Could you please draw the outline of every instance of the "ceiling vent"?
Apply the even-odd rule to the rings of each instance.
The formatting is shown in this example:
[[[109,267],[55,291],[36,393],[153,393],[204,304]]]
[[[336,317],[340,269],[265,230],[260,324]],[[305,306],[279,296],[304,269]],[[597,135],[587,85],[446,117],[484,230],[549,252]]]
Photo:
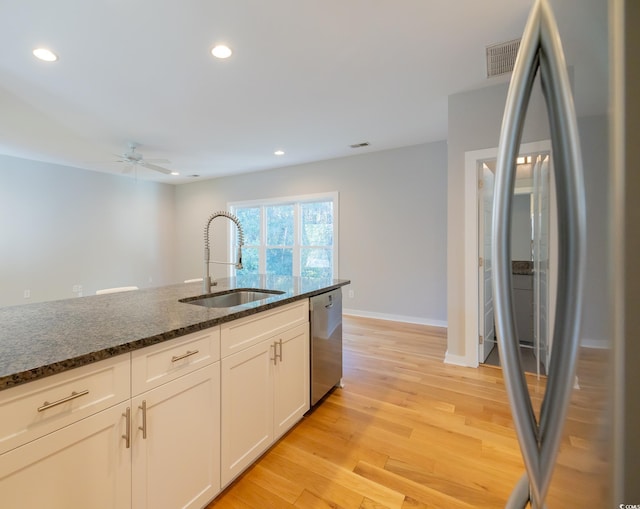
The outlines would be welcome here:
[[[368,142],[360,142],[362,143],[358,143],[350,145],[350,147],[354,149],[359,148],[361,148],[369,146],[371,144]]]
[[[487,78],[498,76],[512,72],[515,62],[521,39],[517,39],[505,42],[486,47],[487,71]]]

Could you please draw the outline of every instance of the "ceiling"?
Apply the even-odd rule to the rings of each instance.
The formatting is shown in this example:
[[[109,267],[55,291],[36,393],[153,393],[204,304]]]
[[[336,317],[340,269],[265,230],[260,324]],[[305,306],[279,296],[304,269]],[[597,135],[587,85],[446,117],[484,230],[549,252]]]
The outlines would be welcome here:
[[[485,46],[521,37],[531,0],[97,0],[0,0],[0,44],[4,51],[0,64],[0,153],[120,175],[124,166],[114,162],[135,141],[145,159],[168,159],[164,167],[181,172],[178,178],[139,167],[137,178],[176,183],[241,173],[447,139],[447,95],[497,83],[507,78],[485,78]],[[607,76],[586,75],[593,57],[607,60],[606,3],[599,0],[553,0],[569,65],[574,66],[576,107],[580,115],[605,112]],[[31,53],[38,46],[47,46],[60,56],[56,63],[39,62]],[[227,60],[214,59],[209,50],[222,41],[234,51]],[[368,141],[371,146],[353,150],[349,145]],[[273,155],[279,148],[285,155]]]

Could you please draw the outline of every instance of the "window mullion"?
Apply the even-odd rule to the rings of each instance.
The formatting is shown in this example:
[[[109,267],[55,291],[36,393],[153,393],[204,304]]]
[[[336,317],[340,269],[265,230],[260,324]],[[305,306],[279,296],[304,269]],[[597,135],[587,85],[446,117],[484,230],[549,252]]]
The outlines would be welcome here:
[[[294,208],[294,245],[292,246],[293,250],[293,276],[300,276],[301,272],[301,248],[300,250],[301,242],[301,212],[300,214],[301,207],[299,202],[296,202]]]
[[[266,273],[266,239],[267,241],[266,230],[267,226],[266,221],[266,208],[263,204],[260,208],[260,219],[261,223],[260,236],[259,263],[259,273],[264,274]]]

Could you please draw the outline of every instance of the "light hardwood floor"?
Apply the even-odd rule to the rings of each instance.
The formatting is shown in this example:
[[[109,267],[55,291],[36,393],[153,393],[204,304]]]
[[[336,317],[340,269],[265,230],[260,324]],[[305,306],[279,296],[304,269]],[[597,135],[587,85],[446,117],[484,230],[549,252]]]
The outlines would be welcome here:
[[[344,388],[335,390],[253,466],[210,504],[208,508],[343,508],[347,509],[420,508],[503,508],[513,486],[524,471],[500,370],[493,367],[466,368],[443,364],[446,347],[446,329],[351,317],[344,317]],[[548,500],[548,507],[605,507],[606,462],[596,435],[605,402],[601,353],[587,352],[581,358],[579,371],[581,390],[575,391],[560,454]],[[526,375],[535,408],[540,406],[546,382]]]

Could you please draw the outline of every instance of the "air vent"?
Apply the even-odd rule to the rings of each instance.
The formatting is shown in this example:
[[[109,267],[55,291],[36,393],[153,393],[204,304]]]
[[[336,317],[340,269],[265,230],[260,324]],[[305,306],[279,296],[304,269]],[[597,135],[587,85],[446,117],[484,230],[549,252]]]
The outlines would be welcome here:
[[[512,72],[515,62],[521,39],[512,40],[486,47],[487,71],[487,78],[498,76]]]
[[[368,142],[360,142],[362,143],[353,144],[349,146],[354,149],[359,148],[361,148],[369,146],[371,144]]]

